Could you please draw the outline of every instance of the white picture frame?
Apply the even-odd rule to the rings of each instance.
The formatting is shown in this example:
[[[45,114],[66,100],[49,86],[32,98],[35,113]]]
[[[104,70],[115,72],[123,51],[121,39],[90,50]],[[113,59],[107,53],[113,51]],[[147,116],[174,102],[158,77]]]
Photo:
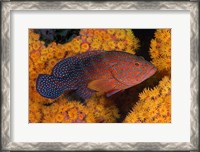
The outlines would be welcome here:
[[[198,59],[198,48],[199,42],[198,32],[199,24],[197,20],[198,16],[198,2],[122,2],[75,2],[76,1],[68,2],[4,2],[2,4],[2,59],[1,64],[2,71],[1,75],[2,89],[2,117],[2,150],[101,150],[176,150],[198,150],[198,124],[199,126],[198,115],[199,110],[198,105]],[[186,136],[189,136],[188,140],[179,142],[174,142],[174,139],[168,139],[163,142],[161,138],[161,141],[149,139],[148,142],[138,138],[138,141],[129,140],[125,140],[126,133],[120,133],[118,138],[115,131],[106,131],[109,127],[101,125],[103,132],[99,131],[93,139],[83,138],[82,137],[87,136],[88,131],[84,134],[82,130],[87,130],[92,132],[88,137],[92,137],[92,134],[98,132],[99,128],[98,127],[95,131],[94,126],[71,124],[72,133],[69,140],[58,141],[60,136],[50,136],[51,140],[44,141],[45,137],[40,140],[29,140],[34,134],[37,135],[36,130],[32,130],[33,125],[29,127],[29,130],[21,130],[21,132],[15,133],[21,129],[12,125],[19,125],[14,123],[15,117],[13,110],[16,111],[17,102],[13,103],[13,99],[12,88],[14,84],[24,84],[23,83],[23,79],[17,79],[22,81],[15,83],[16,80],[12,79],[11,80],[13,72],[17,70],[12,68],[17,66],[12,64],[12,56],[15,52],[15,46],[13,49],[12,43],[15,39],[15,29],[12,24],[18,23],[16,20],[21,22],[23,27],[23,18],[13,18],[13,14],[27,11],[27,17],[34,20],[34,14],[32,17],[29,12],[34,11],[38,14],[45,10],[51,13],[55,11],[74,11],[72,10],[81,11],[93,10],[98,11],[130,11],[160,11],[160,13],[171,11],[176,11],[181,14],[185,11],[188,11],[190,19],[190,39],[188,34],[187,37],[190,41],[190,69],[186,69],[190,72],[190,88],[187,88],[190,93],[190,100],[188,104],[191,107],[187,110],[190,111],[187,124],[189,125]],[[77,132],[82,133],[79,142],[76,138],[72,138],[73,130],[76,126]],[[124,129],[124,124],[116,126],[112,125],[122,131],[127,129],[127,125]],[[24,137],[23,131],[26,135],[28,131],[33,133],[20,141],[20,137]],[[105,132],[108,133],[110,138],[106,140]],[[37,129],[41,125],[35,125],[34,125]],[[44,131],[46,126],[41,126]],[[45,134],[41,135],[48,135],[48,130]],[[24,37],[19,39],[24,41]],[[65,129],[61,124],[61,129]],[[146,24],[142,28],[146,28]],[[14,139],[19,140],[18,143]],[[56,126],[51,128],[56,129]],[[20,59],[20,56],[16,57]],[[142,133],[141,136],[145,136]],[[30,25],[28,25],[29,29]]]

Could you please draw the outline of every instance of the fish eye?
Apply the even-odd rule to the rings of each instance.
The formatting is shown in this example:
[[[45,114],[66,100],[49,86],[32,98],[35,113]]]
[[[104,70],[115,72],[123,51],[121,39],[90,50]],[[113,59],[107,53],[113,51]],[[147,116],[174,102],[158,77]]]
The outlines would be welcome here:
[[[135,66],[137,67],[141,65],[137,62],[135,62]]]

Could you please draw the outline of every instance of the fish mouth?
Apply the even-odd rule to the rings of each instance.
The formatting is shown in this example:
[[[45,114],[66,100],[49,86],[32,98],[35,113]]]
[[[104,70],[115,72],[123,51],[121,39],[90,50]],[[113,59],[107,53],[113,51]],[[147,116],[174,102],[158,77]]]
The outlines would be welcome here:
[[[151,68],[147,74],[148,76],[149,74],[149,78],[150,77],[156,73],[157,69],[158,68],[155,67]]]
[[[156,67],[152,67],[149,71],[148,70],[144,76],[142,81],[143,81],[149,78],[156,73],[157,69]]]

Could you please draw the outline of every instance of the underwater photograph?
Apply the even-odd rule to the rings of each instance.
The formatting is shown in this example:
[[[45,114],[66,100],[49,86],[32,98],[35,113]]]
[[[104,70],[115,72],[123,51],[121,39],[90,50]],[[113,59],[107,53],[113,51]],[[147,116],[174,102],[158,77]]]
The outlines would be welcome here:
[[[29,41],[29,114],[28,118],[30,123],[171,123],[171,29],[111,29],[29,29],[28,33]]]

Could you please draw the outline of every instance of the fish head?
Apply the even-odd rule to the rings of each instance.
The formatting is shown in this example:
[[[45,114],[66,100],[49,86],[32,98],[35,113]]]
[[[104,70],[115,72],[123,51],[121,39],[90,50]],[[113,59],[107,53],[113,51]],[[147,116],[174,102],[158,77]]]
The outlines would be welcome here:
[[[152,63],[147,61],[142,57],[134,56],[134,57],[129,66],[131,68],[129,69],[131,72],[131,78],[129,79],[131,84],[134,85],[138,84],[144,81],[153,75],[154,75],[157,70],[157,69]]]
[[[147,61],[142,57],[139,57],[135,55],[126,53],[127,54],[123,54],[118,62],[113,66],[112,67],[112,74],[115,79],[119,82],[123,84],[127,87],[126,88],[136,85],[142,82],[152,76],[157,70],[157,68],[151,63]],[[123,89],[122,87],[121,89]]]

